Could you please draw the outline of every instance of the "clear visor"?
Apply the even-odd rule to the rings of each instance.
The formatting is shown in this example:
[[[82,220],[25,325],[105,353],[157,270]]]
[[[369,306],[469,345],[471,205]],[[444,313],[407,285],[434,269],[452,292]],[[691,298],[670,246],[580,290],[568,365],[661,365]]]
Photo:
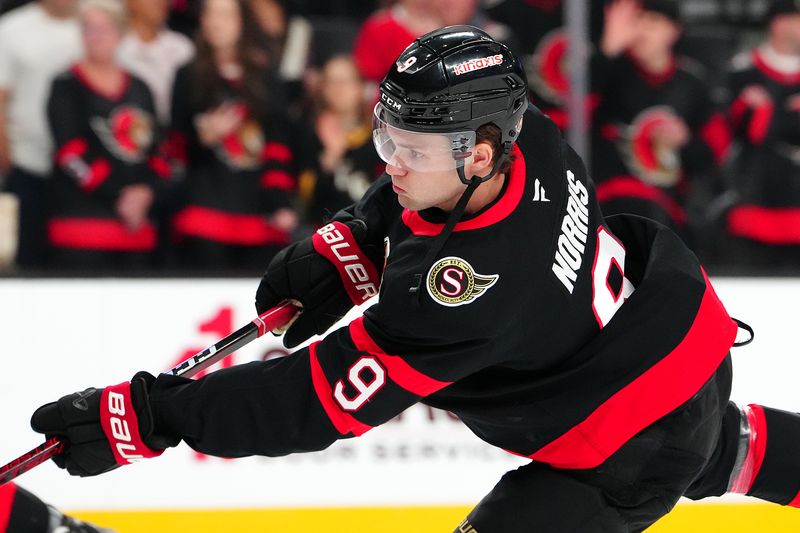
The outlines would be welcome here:
[[[379,156],[384,162],[401,168],[424,172],[437,172],[455,170],[459,162],[463,163],[472,156],[476,138],[474,131],[438,133],[425,133],[408,131],[387,124],[388,113],[383,103],[378,103],[375,107],[372,120],[373,138],[374,145]]]

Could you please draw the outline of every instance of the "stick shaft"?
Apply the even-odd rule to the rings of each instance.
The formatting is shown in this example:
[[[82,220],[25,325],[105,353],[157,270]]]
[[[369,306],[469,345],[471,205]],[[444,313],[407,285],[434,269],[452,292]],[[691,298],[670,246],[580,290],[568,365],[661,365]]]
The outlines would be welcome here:
[[[278,328],[288,323],[299,310],[286,300],[276,307],[272,308],[259,316],[251,322],[216,343],[179,364],[165,373],[178,376],[191,377],[225,358],[234,352],[267,332]],[[4,484],[53,457],[63,452],[68,444],[57,437],[51,437],[46,442],[22,455],[0,468],[0,485]]]

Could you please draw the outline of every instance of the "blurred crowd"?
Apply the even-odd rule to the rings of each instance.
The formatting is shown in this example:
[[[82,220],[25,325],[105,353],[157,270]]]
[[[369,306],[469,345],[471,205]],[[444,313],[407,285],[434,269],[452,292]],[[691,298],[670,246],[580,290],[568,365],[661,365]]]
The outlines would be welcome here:
[[[561,0],[337,0],[0,0],[0,232],[0,268],[19,274],[49,274],[258,273],[278,249],[318,228],[330,215],[359,198],[384,169],[372,146],[371,114],[378,84],[401,51],[416,37],[443,25],[468,24],[480,27],[524,57],[533,101],[566,132],[571,127],[568,41]],[[715,2],[660,0],[608,0],[589,3],[589,89],[582,112],[589,118],[587,157],[604,213],[634,212],[671,226],[692,246],[713,273],[800,273],[800,1],[763,1],[750,17],[718,17],[699,22],[686,12]]]

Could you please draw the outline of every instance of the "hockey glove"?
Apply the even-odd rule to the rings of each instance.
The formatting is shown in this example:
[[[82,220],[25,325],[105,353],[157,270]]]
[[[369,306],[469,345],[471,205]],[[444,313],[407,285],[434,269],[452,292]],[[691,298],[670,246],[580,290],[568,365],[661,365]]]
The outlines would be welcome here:
[[[140,371],[131,381],[100,389],[91,388],[65,396],[57,401],[43,405],[34,412],[31,419],[31,428],[49,437],[56,436],[67,441],[67,449],[52,459],[61,468],[65,468],[72,475],[84,477],[104,473],[123,465],[160,455],[165,448],[177,445],[179,439],[153,435],[153,419],[148,400],[148,391],[155,379],[152,375]]]
[[[362,303],[378,293],[380,279],[376,260],[382,259],[382,251],[363,243],[367,232],[365,223],[357,218],[346,222],[335,221],[321,228],[312,236],[294,243],[280,251],[270,263],[256,293],[256,308],[259,314],[287,299],[296,300],[302,305],[303,311],[285,333],[283,341],[286,348],[293,348],[314,335],[323,333],[339,320],[355,305]]]

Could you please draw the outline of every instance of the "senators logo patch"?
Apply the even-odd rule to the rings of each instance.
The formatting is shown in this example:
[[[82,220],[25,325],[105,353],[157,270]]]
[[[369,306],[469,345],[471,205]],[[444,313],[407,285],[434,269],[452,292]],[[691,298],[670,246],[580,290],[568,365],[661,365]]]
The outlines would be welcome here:
[[[435,263],[430,270],[427,277],[427,289],[429,294],[436,302],[446,306],[453,307],[470,303],[482,295],[498,281],[500,275],[478,275],[469,263],[457,257],[446,257]]]
[[[122,106],[114,109],[108,118],[96,116],[90,118],[90,125],[104,146],[116,157],[128,163],[138,163],[144,161],[155,137],[155,120],[148,112],[133,106]]]

